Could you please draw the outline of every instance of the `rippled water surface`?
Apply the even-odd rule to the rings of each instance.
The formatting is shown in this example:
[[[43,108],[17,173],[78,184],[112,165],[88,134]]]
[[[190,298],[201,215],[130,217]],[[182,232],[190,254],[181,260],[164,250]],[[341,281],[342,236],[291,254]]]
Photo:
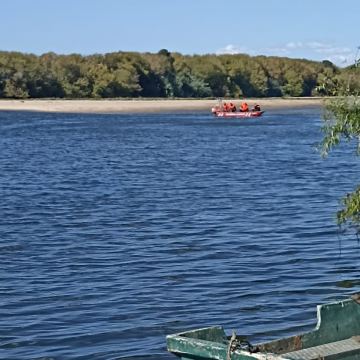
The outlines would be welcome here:
[[[360,177],[358,159],[352,156],[352,148],[340,148],[324,161],[312,148],[320,138],[320,109],[268,111],[259,119],[238,120],[216,119],[206,114],[90,115],[0,112],[0,210],[0,358],[12,360],[27,359],[139,359],[176,360],[166,351],[165,336],[182,330],[221,324],[227,331],[247,335],[253,343],[313,329],[316,322],[316,305],[345,298],[357,290],[360,280],[359,246],[355,237],[338,238],[333,216],[345,191],[352,191]]]

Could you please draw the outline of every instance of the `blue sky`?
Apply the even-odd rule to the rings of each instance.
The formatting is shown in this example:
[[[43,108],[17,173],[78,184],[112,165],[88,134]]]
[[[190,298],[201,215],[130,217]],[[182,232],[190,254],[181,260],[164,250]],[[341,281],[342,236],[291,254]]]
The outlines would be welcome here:
[[[1,35],[0,50],[17,51],[39,54],[51,51],[63,54],[76,53],[87,54],[123,51],[156,52],[163,48],[184,54],[227,53],[247,53],[251,55],[268,55],[319,60],[329,59],[335,63],[347,65],[353,61],[356,49],[360,44],[360,35],[357,25],[360,13],[360,0],[224,0],[220,1],[210,0],[61,0],[4,0],[0,7],[1,18],[0,27]]]

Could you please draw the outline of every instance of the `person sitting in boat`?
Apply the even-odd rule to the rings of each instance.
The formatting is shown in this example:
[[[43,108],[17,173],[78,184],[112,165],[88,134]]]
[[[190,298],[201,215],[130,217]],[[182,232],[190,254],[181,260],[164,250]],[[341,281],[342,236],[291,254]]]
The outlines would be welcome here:
[[[227,112],[229,108],[228,107],[227,103],[224,103],[223,106],[223,110],[222,108],[223,112]]]
[[[247,103],[243,102],[245,103],[242,103],[240,108],[240,112],[247,112],[248,111],[248,107]]]
[[[218,103],[217,106],[216,104],[212,110],[212,113],[216,113],[221,111],[221,107]]]
[[[230,103],[229,106],[229,111],[232,112],[236,112],[236,108],[234,103]]]
[[[260,106],[256,103],[253,108],[252,111],[261,111]]]

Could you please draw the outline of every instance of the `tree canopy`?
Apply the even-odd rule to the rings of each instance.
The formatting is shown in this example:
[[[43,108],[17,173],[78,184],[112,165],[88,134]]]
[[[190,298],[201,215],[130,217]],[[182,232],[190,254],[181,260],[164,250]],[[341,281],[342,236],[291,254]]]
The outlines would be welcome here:
[[[339,77],[325,76],[322,84],[317,87],[317,91],[324,92],[329,95],[336,95],[336,97],[328,98],[324,101],[324,112],[322,117],[325,124],[321,130],[324,134],[324,138],[320,144],[322,158],[328,156],[328,152],[334,148],[340,145],[342,141],[348,144],[355,141],[356,143],[356,149],[353,155],[360,156],[360,101],[359,97],[360,61],[356,60],[354,65],[347,68],[339,74]],[[360,233],[360,184],[350,193],[345,193],[345,197],[341,199],[342,209],[336,213],[337,223],[341,230],[354,229],[357,235]],[[332,69],[333,65],[328,67]]]
[[[214,97],[273,97],[318,95],[315,89],[327,79],[331,79],[334,84],[343,85],[347,80],[347,70],[338,68],[328,60],[321,62],[278,57],[250,56],[245,54],[225,55],[208,54],[204,55],[183,55],[179,53],[171,53],[164,48],[157,53],[118,52],[85,56],[77,54],[60,55],[50,52],[39,56],[14,52],[0,52],[0,98],[105,98],[128,97],[191,97],[195,98]],[[360,90],[360,78],[358,74],[352,78],[351,85],[352,89]],[[325,95],[323,90],[319,93]]]

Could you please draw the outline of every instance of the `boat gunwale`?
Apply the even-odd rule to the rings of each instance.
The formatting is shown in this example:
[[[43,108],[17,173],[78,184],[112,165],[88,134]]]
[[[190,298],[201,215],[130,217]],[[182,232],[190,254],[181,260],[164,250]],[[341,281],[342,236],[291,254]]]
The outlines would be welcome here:
[[[244,356],[249,359],[268,360],[270,355],[273,359],[291,359],[291,352],[328,344],[338,341],[345,340],[355,335],[360,335],[360,306],[354,301],[349,299],[322,305],[317,305],[317,323],[314,330],[304,333],[257,344],[260,352],[250,354],[243,350],[238,350],[233,354],[238,354],[244,360]],[[184,358],[189,359],[189,356],[200,356],[204,359],[226,359],[226,353],[228,338],[221,326],[211,327],[185,331],[167,336],[168,350],[176,354],[183,354]],[[202,337],[212,330],[218,332],[219,341],[211,341],[197,337]],[[210,349],[216,350],[220,357],[212,357]],[[194,353],[187,352],[186,346],[193,348]],[[335,332],[338,337],[334,336]],[[196,350],[201,350],[200,353]]]

